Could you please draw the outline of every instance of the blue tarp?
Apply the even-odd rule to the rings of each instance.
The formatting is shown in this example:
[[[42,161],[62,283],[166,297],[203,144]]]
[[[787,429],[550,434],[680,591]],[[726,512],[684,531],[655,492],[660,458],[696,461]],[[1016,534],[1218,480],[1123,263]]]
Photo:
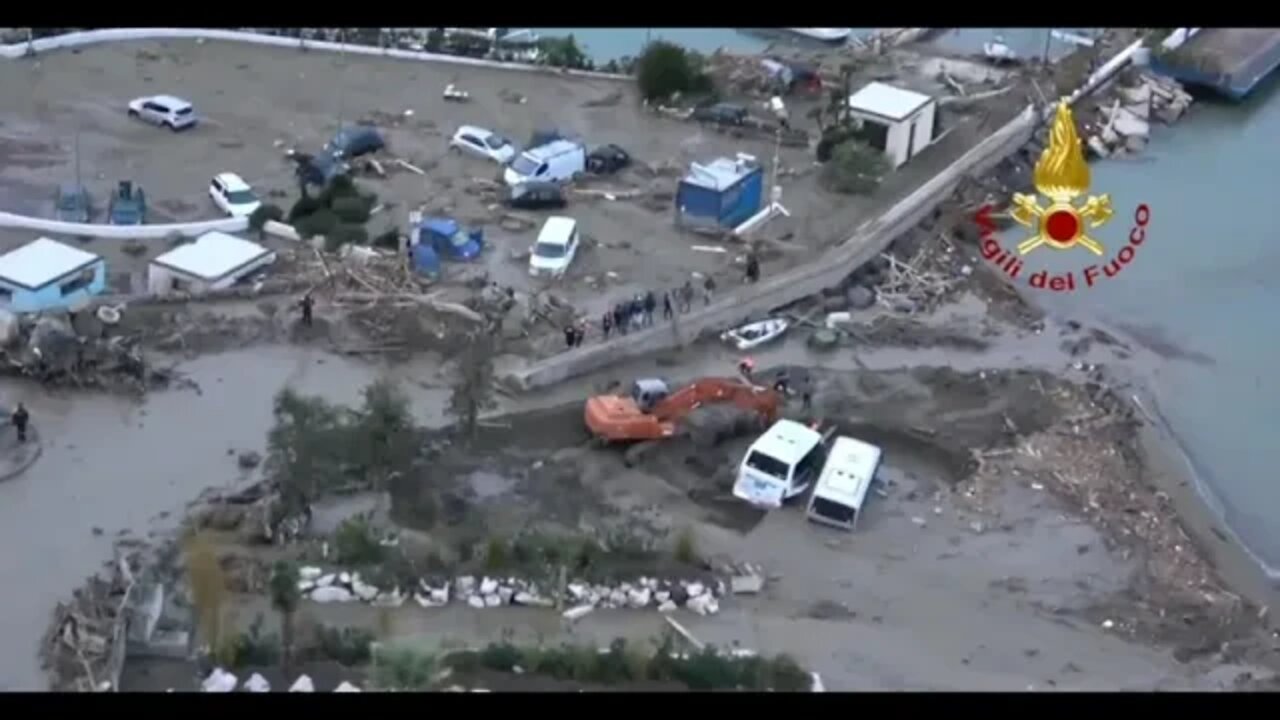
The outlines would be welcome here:
[[[677,224],[702,225],[712,224],[728,228],[735,227],[760,211],[764,198],[762,169],[753,162],[721,158],[705,165],[694,163],[689,174],[679,183],[676,196]]]

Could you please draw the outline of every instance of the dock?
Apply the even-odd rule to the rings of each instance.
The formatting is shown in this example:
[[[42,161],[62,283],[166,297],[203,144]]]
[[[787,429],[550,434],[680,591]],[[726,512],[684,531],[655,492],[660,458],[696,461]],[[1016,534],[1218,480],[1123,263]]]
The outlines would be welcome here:
[[[1151,64],[1154,71],[1173,78],[1186,85],[1208,89],[1234,100],[1242,100],[1280,65],[1280,28],[1203,28],[1176,49],[1153,59]]]

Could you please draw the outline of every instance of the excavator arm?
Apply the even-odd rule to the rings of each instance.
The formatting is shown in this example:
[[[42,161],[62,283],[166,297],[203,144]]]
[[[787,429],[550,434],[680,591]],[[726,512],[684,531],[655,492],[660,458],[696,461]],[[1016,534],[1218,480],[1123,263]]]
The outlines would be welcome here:
[[[690,383],[658,403],[650,413],[663,422],[676,422],[695,409],[705,404],[727,402],[742,408],[758,412],[770,421],[774,420],[781,400],[776,392],[769,388],[756,386],[735,379],[717,378],[705,378]]]

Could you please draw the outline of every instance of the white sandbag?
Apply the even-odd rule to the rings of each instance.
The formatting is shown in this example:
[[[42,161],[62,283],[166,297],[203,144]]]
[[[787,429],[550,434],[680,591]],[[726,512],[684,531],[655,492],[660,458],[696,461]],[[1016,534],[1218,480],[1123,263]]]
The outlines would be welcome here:
[[[244,684],[244,690],[255,693],[265,693],[270,691],[270,683],[264,677],[255,672]]]
[[[316,588],[312,591],[309,597],[312,601],[319,603],[348,602],[352,600],[353,596],[351,592],[344,588],[330,585]]]
[[[308,693],[316,691],[315,690],[313,682],[309,676],[304,674],[299,677],[289,689],[289,692],[304,692]]]
[[[204,692],[230,692],[234,691],[239,681],[236,676],[220,668],[215,668],[206,679],[202,682],[201,687]]]
[[[361,689],[346,681],[344,681],[335,688],[334,692],[357,693],[363,692]]]

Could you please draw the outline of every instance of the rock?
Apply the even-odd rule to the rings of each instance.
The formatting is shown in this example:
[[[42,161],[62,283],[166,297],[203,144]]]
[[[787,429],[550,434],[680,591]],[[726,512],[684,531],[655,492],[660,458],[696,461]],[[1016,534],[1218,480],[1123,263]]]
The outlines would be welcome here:
[[[854,286],[848,290],[846,294],[848,306],[856,310],[864,310],[871,307],[875,302],[875,292],[869,288],[862,286]]]
[[[588,588],[586,585],[579,583],[571,583],[567,586],[567,590],[570,597],[576,601],[581,600],[588,594]]]
[[[1150,86],[1144,84],[1136,87],[1128,88],[1123,87],[1118,89],[1119,94],[1127,103],[1134,104],[1146,104],[1151,100],[1152,92]]]
[[[1140,104],[1125,105],[1123,109],[1135,117],[1145,121],[1150,119],[1150,106],[1145,103]]]
[[[639,609],[648,606],[652,599],[652,592],[647,588],[633,588],[627,595],[627,599],[631,607]]]
[[[494,594],[498,588],[498,582],[490,578],[486,577],[481,580],[479,587],[479,594],[486,595]]]
[[[299,580],[297,584],[298,589],[301,594],[306,595],[312,591],[316,586],[315,581],[305,580]]]
[[[447,604],[449,600],[449,588],[447,584],[442,588],[438,588],[430,590],[430,598],[433,603],[437,603],[441,605]]]
[[[1149,136],[1150,126],[1148,122],[1137,117],[1122,107],[1115,114],[1112,126],[1119,135],[1127,138],[1137,136],[1145,138]]]
[[[490,608],[497,607],[503,604],[499,595],[495,593],[483,595],[483,603],[485,607]]]
[[[483,597],[479,595],[470,595],[467,599],[467,604],[473,608],[485,608],[485,601]]]
[[[239,454],[237,460],[239,467],[243,469],[251,469],[258,466],[262,462],[262,458],[261,454],[255,451],[244,451]]]
[[[1125,148],[1128,152],[1137,153],[1145,149],[1148,139],[1146,136],[1134,135],[1126,138],[1125,143]]]
[[[500,586],[498,590],[497,595],[502,605],[510,604],[515,593],[514,589],[508,586]]]
[[[270,683],[264,677],[255,672],[244,684],[244,690],[255,693],[264,693],[270,691]]]
[[[1109,147],[1113,147],[1120,142],[1120,137],[1114,129],[1109,127],[1105,127],[1100,137],[1103,143],[1104,143]]]
[[[669,598],[670,600],[678,605],[682,605],[686,603],[690,596],[684,586],[680,585],[676,585],[671,588]]]
[[[289,692],[298,692],[307,693],[314,692],[315,690],[313,682],[309,676],[304,674],[299,677],[291,687],[290,685]]]
[[[320,587],[325,587],[333,585],[337,579],[337,575],[332,573],[319,577],[316,581],[316,585]]]
[[[354,594],[361,600],[367,602],[373,601],[379,595],[379,589],[362,581],[357,574],[352,577],[351,587]]]
[[[705,585],[696,581],[685,586],[686,591],[690,599],[703,595],[706,591]]]
[[[677,609],[677,605],[673,602],[669,600],[661,602],[657,608],[659,612],[666,613],[672,612]]]
[[[314,581],[318,579],[323,573],[322,569],[314,566],[303,566],[298,569],[298,574],[301,579]]]
[[[350,591],[345,588],[329,585],[316,587],[308,597],[313,601],[319,603],[350,602],[354,597]]]
[[[334,690],[334,692],[357,693],[362,692],[360,689],[349,682],[343,680]]]
[[[521,591],[516,593],[513,597],[514,604],[531,607],[550,607],[554,606],[554,602],[548,599],[540,597],[533,593],[526,591]]]
[[[1158,119],[1167,124],[1171,124],[1177,121],[1185,112],[1187,108],[1186,104],[1173,103],[1156,110],[1156,114]]]
[[[431,608],[442,607],[445,603],[438,602],[428,594],[425,595],[420,592],[416,592],[413,596],[415,601],[420,607],[427,608]]]
[[[347,572],[339,572],[337,580],[337,584],[345,586],[350,586],[352,582],[352,575]]]
[[[608,599],[610,604],[616,607],[620,607],[626,605],[628,601],[627,594],[620,589],[616,589],[609,592]]]
[[[664,590],[659,590],[654,592],[654,600],[659,603],[663,603],[669,601],[671,598],[671,592]]]
[[[734,594],[757,594],[762,590],[764,583],[764,578],[758,575],[751,574],[732,578],[731,583],[731,589]]]
[[[564,611],[562,615],[563,618],[570,621],[575,621],[585,616],[594,610],[593,606],[589,605],[580,605]]]
[[[456,586],[459,593],[465,595],[471,593],[474,589],[476,582],[475,578],[472,576],[461,576],[456,579]]]
[[[202,681],[201,686],[203,692],[231,692],[236,688],[238,681],[236,676],[219,668],[215,668],[206,679]]]
[[[716,600],[711,596],[707,594],[701,594],[690,598],[686,604],[688,609],[700,615],[708,615],[717,613],[719,608]]]

